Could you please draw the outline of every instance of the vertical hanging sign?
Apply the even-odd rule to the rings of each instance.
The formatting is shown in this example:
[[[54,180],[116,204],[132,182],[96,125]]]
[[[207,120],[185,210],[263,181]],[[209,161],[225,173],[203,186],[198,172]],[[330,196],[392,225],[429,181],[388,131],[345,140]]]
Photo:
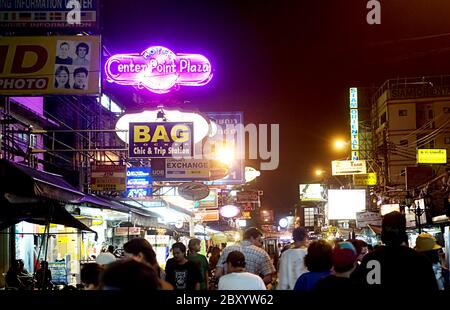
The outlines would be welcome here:
[[[359,160],[359,136],[358,113],[358,103],[357,88],[350,88],[350,112],[351,146],[351,160]]]

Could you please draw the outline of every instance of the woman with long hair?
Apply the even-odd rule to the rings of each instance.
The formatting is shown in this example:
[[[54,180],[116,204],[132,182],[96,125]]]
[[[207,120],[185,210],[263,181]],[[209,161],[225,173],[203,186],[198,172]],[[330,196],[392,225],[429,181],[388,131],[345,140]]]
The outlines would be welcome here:
[[[60,66],[56,69],[55,74],[55,88],[62,89],[69,89],[70,87],[69,80],[69,76],[70,76],[68,68],[65,66]]]

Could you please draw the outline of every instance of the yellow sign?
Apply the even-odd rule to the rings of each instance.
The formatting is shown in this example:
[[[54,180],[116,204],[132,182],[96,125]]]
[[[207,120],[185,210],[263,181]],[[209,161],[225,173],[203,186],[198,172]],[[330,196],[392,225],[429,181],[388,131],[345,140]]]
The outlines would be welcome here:
[[[377,184],[377,174],[375,173],[369,173],[365,174],[353,175],[353,179],[355,187],[356,186],[373,186]]]
[[[418,163],[427,164],[446,164],[447,162],[447,154],[446,149],[418,149],[417,152],[417,161]]]
[[[18,94],[22,95],[39,94],[69,94],[78,95],[99,93],[100,61],[100,38],[96,36],[49,36],[47,37],[0,37],[0,93],[7,95]]]

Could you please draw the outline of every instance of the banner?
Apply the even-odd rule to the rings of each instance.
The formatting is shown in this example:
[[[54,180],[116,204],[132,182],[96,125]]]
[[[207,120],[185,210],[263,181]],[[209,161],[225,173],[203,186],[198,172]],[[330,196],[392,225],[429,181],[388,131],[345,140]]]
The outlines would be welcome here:
[[[36,29],[53,30],[63,30],[65,29],[85,31],[98,29],[98,20],[97,16],[98,4],[98,0],[57,0],[51,1],[27,0],[14,1],[11,0],[7,1],[0,1],[0,28],[6,30]]]
[[[72,95],[99,95],[100,57],[100,38],[96,36],[49,36],[47,37],[0,37],[0,94],[5,95],[32,95],[49,94]]]
[[[203,222],[218,221],[219,219],[219,210],[217,209],[199,209],[194,211],[194,216],[196,220],[199,220]]]
[[[144,198],[152,196],[152,184],[151,167],[128,167],[127,170],[127,177],[126,198]]]
[[[199,180],[209,180],[209,167],[208,160],[184,159],[179,160],[171,159],[166,159],[166,164],[165,175],[167,179],[190,180],[194,179]]]
[[[236,198],[238,203],[256,203],[259,201],[258,192],[256,191],[242,191],[236,193]]]
[[[95,191],[124,191],[126,188],[126,165],[99,165],[91,167],[91,189]]]
[[[213,137],[206,140],[215,141],[220,141],[225,143],[221,145],[230,149],[234,157],[229,167],[228,175],[221,179],[210,182],[209,185],[241,184],[245,182],[244,161],[244,131],[235,129],[240,125],[244,126],[243,116],[243,112],[207,112],[203,113],[210,118],[213,122],[219,126],[219,128]]]
[[[193,143],[193,122],[150,122],[146,123],[141,122],[137,123],[129,123],[129,158],[173,158],[192,157],[194,148]]]
[[[357,174],[353,175],[353,181],[355,186],[373,186],[377,185],[377,174],[375,173],[368,173],[366,174]]]
[[[446,164],[447,162],[447,154],[446,149],[417,149],[417,163],[422,164]]]
[[[382,219],[380,213],[367,211],[365,212],[360,212],[356,213],[356,218],[357,228],[361,228],[366,227],[369,225],[381,226]]]
[[[332,161],[332,175],[347,175],[362,174],[366,174],[366,161],[364,160],[348,160],[344,161]]]

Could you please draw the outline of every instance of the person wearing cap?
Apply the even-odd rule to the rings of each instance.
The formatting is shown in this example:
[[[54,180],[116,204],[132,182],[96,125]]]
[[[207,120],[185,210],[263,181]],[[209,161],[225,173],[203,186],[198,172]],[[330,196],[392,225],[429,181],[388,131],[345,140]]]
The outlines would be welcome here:
[[[276,271],[268,253],[261,247],[263,242],[262,239],[262,232],[258,229],[254,227],[251,227],[244,232],[243,241],[238,244],[229,246],[224,249],[220,257],[216,267],[216,273],[215,271],[216,279],[227,273],[226,265],[226,260],[230,252],[239,251],[244,254],[246,262],[246,271],[254,274],[258,276],[262,275],[264,283],[268,284],[272,282],[272,276]]]
[[[358,286],[368,288],[380,288],[384,290],[396,290],[404,288],[419,287],[423,290],[438,290],[437,284],[434,274],[431,262],[423,255],[412,249],[407,246],[406,222],[405,215],[399,212],[395,211],[385,215],[382,220],[382,226],[381,239],[384,245],[378,247],[372,252],[365,255],[355,278],[358,283]]]
[[[438,286],[439,290],[444,290],[445,286],[445,281],[442,270],[442,266],[440,263],[439,251],[442,247],[438,245],[435,238],[431,234],[425,233],[421,233],[416,239],[416,243],[415,250],[423,254],[429,259],[432,264],[433,269]]]
[[[347,291],[349,292],[355,288],[354,284],[350,278],[351,273],[355,270],[357,263],[358,254],[355,248],[351,242],[340,242],[335,245],[332,252],[333,273],[319,281],[315,287],[315,290],[334,290]]]
[[[266,287],[262,279],[258,276],[254,274],[245,271],[246,262],[244,254],[238,251],[233,251],[228,254],[226,261],[228,273],[219,279],[218,288],[220,290],[266,290]]]
[[[289,249],[283,252],[280,259],[279,272],[279,277],[278,275],[279,283],[277,289],[280,290],[293,290],[296,282],[299,277],[304,273],[308,271],[304,263],[304,259],[307,253],[308,231],[303,227],[299,227],[294,229],[293,234],[292,234],[294,242],[293,246]]]

